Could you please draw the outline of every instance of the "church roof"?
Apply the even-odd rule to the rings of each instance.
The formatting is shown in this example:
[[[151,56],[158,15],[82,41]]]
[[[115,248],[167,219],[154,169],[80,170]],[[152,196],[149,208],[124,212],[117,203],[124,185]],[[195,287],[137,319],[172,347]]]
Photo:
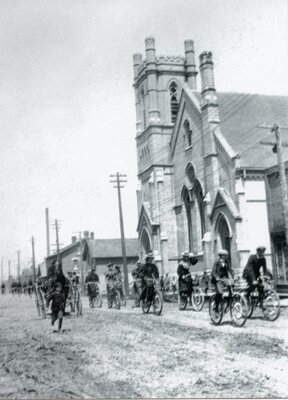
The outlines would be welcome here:
[[[269,146],[260,144],[260,139],[268,140],[275,143],[275,138],[269,129],[257,128],[258,124],[272,126],[275,122],[280,126],[288,126],[288,97],[238,93],[230,92],[216,92],[219,105],[220,130],[230,146],[240,157],[239,162],[239,166],[245,168],[269,168],[277,163],[276,155],[272,151],[272,146]],[[288,130],[284,129],[281,132],[282,141],[288,142]],[[288,160],[288,148],[284,148],[283,155],[285,160]],[[200,102],[201,94],[198,92],[194,92]]]

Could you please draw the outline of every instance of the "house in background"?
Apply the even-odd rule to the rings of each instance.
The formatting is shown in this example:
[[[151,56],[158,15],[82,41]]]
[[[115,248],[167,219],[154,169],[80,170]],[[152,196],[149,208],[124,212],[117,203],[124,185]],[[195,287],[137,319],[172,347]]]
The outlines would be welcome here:
[[[122,256],[121,239],[85,239],[83,246],[82,258],[85,263],[85,273],[86,275],[93,265],[96,267],[96,272],[99,276],[100,282],[100,287],[101,291],[106,291],[106,287],[104,274],[107,270],[107,264],[110,263],[117,264],[123,267]],[[131,271],[136,267],[135,265],[138,260],[138,239],[125,239],[126,254],[128,273],[129,282],[132,282],[131,275]]]
[[[59,250],[59,254],[62,264],[62,269],[65,275],[68,271],[72,271],[75,265],[77,265],[80,272],[81,251],[80,246],[80,242],[76,236],[72,236],[71,244],[68,245]],[[40,270],[41,276],[46,276],[49,268],[52,264],[57,258],[57,254],[55,253],[48,256],[43,262],[38,265],[38,269]],[[84,241],[88,239],[81,239],[81,245],[83,247]]]

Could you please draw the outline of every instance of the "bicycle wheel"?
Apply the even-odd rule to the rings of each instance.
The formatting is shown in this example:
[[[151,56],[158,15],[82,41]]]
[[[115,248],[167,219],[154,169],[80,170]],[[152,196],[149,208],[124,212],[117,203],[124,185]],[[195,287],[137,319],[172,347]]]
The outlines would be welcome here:
[[[163,307],[163,299],[161,293],[157,290],[155,293],[153,303],[153,308],[154,314],[159,315],[161,314]]]
[[[41,289],[38,291],[39,295],[39,301],[40,313],[40,317],[41,315],[42,319],[45,319],[46,317],[46,310],[45,305],[44,296],[41,290]]]
[[[38,290],[35,290],[35,302],[38,316],[40,317],[41,316],[41,312],[40,307],[38,295]]]
[[[186,309],[188,302],[187,295],[183,295],[182,292],[180,295],[179,293],[178,307],[180,311],[181,309],[181,311]]]
[[[220,300],[218,305],[218,309],[217,310],[216,298],[216,294],[215,294],[213,295],[212,295],[209,301],[209,314],[211,321],[214,325],[218,325],[221,323],[223,316],[224,312],[223,307],[223,301],[222,299]]]
[[[96,307],[101,308],[102,306],[102,297],[100,293],[98,293],[94,300],[95,302]]]
[[[201,311],[203,308],[205,301],[205,297],[203,291],[199,288],[193,288],[192,299],[192,306],[195,311]]]
[[[143,300],[142,303],[142,312],[145,314],[149,313],[150,308],[151,304],[149,301],[147,301]]]
[[[230,304],[230,314],[232,322],[233,325],[237,327],[241,327],[246,323],[248,311],[248,305],[246,297],[243,295],[237,294],[232,297]]]
[[[121,293],[121,306],[125,307],[126,305],[126,298],[124,293]]]
[[[121,306],[121,304],[120,295],[118,291],[116,291],[114,299],[114,304],[116,309],[119,310]]]
[[[252,298],[251,299],[252,294],[252,292],[248,298],[247,293],[248,292],[244,289],[240,291],[240,295],[244,296],[246,300],[247,304],[247,319],[251,317],[253,313],[254,309],[254,304]]]
[[[278,295],[272,290],[267,290],[264,292],[263,307],[263,312],[265,319],[266,319],[270,321],[274,321],[279,317],[280,313],[280,303]]]

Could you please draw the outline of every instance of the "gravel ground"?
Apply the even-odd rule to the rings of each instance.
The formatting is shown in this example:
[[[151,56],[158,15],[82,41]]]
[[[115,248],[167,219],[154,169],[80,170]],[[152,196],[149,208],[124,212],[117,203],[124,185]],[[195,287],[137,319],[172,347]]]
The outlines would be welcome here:
[[[0,398],[50,399],[57,398],[103,398],[176,397],[180,398],[239,397],[276,398],[288,396],[287,364],[288,360],[288,352],[284,349],[288,342],[288,308],[283,308],[279,319],[273,323],[262,319],[260,312],[247,322],[243,328],[233,328],[227,316],[219,327],[211,325],[208,314],[207,305],[198,313],[191,310],[178,311],[176,304],[165,303],[161,317],[151,314],[143,315],[140,309],[132,309],[132,302],[128,301],[127,306],[119,311],[112,309],[108,310],[105,301],[102,309],[90,309],[86,298],[84,298],[83,317],[72,315],[65,317],[61,334],[54,332],[49,319],[42,320],[37,316],[34,301],[26,297],[1,296],[0,301],[0,335],[1,339],[0,370]]]

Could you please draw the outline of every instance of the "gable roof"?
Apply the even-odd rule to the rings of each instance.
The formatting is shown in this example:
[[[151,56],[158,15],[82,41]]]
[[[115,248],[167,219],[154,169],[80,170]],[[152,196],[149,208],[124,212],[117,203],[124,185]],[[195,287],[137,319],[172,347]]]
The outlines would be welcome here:
[[[117,258],[122,257],[121,239],[96,239],[92,240],[90,239],[86,241],[85,248],[85,254],[88,250],[90,253],[90,257],[93,258],[113,258],[113,257]],[[126,257],[138,257],[138,239],[125,239]],[[84,258],[84,252],[83,255]]]
[[[210,217],[212,220],[214,216],[216,211],[216,210],[225,206],[227,207],[231,214],[235,219],[241,219],[241,216],[236,206],[229,193],[225,188],[221,187],[220,187],[217,192]]]
[[[219,105],[219,116],[220,122],[219,126],[222,134],[233,151],[240,156],[239,167],[246,168],[255,168],[266,169],[276,164],[277,160],[276,156],[272,151],[272,146],[259,144],[261,139],[276,141],[269,129],[256,127],[258,124],[262,124],[272,125],[276,123],[280,126],[287,126],[288,108],[288,97],[228,92],[216,92]],[[288,141],[288,130],[281,130],[281,136],[283,141]],[[283,148],[283,156],[284,160],[288,160],[288,148]],[[201,100],[201,93],[194,91],[194,96]]]
[[[138,232],[140,232],[142,226],[144,221],[146,222],[150,230],[152,233],[153,227],[158,227],[159,225],[160,224],[154,221],[153,222],[150,212],[150,206],[149,202],[144,202],[143,201],[138,220],[137,231]]]

